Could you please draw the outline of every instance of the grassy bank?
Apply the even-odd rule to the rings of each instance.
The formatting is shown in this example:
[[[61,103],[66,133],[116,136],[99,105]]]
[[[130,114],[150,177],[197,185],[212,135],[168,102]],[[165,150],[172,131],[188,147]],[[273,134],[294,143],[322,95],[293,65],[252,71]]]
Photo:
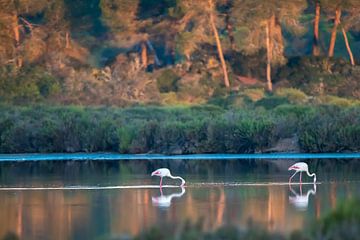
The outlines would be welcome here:
[[[22,107],[6,106],[2,105],[0,109],[0,153],[38,152],[86,152],[109,151],[125,153],[164,153],[168,154],[207,153],[223,152],[228,153],[248,153],[268,151],[275,148],[281,140],[292,139],[302,152],[335,152],[360,151],[360,107],[314,106],[281,105],[269,110],[260,107],[253,109],[243,108],[239,109],[235,108],[226,109],[211,105],[187,107],[148,107],[112,108],[70,107],[52,107],[44,106]]]

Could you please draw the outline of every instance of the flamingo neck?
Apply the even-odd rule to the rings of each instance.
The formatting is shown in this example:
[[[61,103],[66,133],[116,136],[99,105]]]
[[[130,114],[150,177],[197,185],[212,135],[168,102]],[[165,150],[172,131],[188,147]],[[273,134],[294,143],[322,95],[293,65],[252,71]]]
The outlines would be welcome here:
[[[308,170],[306,172],[309,177],[314,177],[314,184],[316,181],[316,174],[314,173],[310,174]]]
[[[178,176],[172,176],[170,173],[169,177],[173,179],[180,179],[182,181],[180,186],[184,186],[185,185],[185,181],[182,177]]]

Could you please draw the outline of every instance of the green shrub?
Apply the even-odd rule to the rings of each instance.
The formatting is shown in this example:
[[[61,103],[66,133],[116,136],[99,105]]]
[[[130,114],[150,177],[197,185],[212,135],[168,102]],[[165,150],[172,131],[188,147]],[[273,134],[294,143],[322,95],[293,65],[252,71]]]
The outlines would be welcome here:
[[[178,87],[177,83],[180,78],[173,70],[169,69],[165,69],[160,75],[157,79],[157,86],[160,92],[163,93],[169,92],[172,91],[177,91]]]
[[[255,106],[258,107],[263,107],[266,109],[272,109],[280,105],[285,104],[289,104],[289,100],[285,97],[269,96],[271,97],[268,97],[261,99],[255,103]]]
[[[40,67],[23,67],[20,71],[15,73],[10,70],[4,70],[0,71],[0,100],[7,102],[21,104],[28,104],[34,102],[44,101],[46,99],[55,95],[60,91],[60,87],[59,80],[53,76],[44,69]]]
[[[122,127],[117,130],[120,142],[119,149],[120,152],[122,153],[126,153],[130,152],[130,148],[135,135],[135,131],[134,126],[129,126],[131,127],[125,126],[123,127]]]
[[[275,115],[286,116],[290,116],[290,115],[294,116],[299,119],[305,116],[314,112],[314,108],[306,106],[299,105],[295,105],[285,104],[284,105],[280,105],[275,108],[274,111],[277,114]]]
[[[354,102],[348,99],[335,96],[332,96],[328,95],[330,96],[326,96],[322,98],[321,97],[321,102],[325,104],[335,105],[341,107],[348,107],[352,105],[353,105]]]
[[[306,152],[336,152],[348,150],[356,152],[360,150],[360,140],[359,136],[360,132],[360,114],[358,108],[351,108],[343,110],[339,107],[333,106],[319,108],[317,112],[306,117],[301,123],[298,130],[299,138],[299,143],[302,150]]]
[[[265,90],[262,88],[248,88],[250,89],[245,89],[242,94],[252,101],[253,102],[259,101],[261,99],[265,97]]]
[[[308,100],[308,98],[306,94],[300,90],[292,88],[278,88],[280,89],[276,89],[275,94],[276,95],[280,97],[284,97],[288,99],[290,103],[295,104],[302,104],[307,102]]]
[[[34,107],[8,107],[0,105],[0,152],[5,153],[32,152],[81,152],[116,151],[125,153],[145,153],[149,152],[160,153],[250,153],[262,151],[271,146],[279,139],[298,136],[301,150],[305,152],[327,152],[360,151],[360,108],[355,106],[344,109],[334,105],[327,105],[316,107],[281,105],[270,111],[261,108],[253,109],[224,109],[217,106],[210,105],[187,107],[135,107],[123,109],[113,108],[53,107],[40,106]]]

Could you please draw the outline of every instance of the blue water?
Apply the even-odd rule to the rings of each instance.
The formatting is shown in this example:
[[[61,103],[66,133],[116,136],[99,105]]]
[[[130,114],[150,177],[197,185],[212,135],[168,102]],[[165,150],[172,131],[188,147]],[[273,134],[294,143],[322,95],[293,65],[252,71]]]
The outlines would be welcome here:
[[[360,154],[213,154],[168,156],[162,155],[128,155],[108,153],[98,153],[94,154],[79,153],[75,154],[18,154],[0,155],[0,239],[8,239],[10,233],[19,239],[37,240],[124,239],[129,239],[154,226],[161,229],[169,225],[175,235],[188,219],[195,223],[203,220],[204,231],[214,231],[224,225],[232,225],[245,230],[250,220],[254,224],[270,231],[288,234],[295,230],[302,231],[315,221],[325,216],[340,203],[360,196]],[[315,185],[307,175],[303,175],[303,184],[299,184],[298,175],[289,186],[288,179],[292,174],[287,168],[300,158],[309,164],[310,172],[316,172],[318,182]],[[173,174],[182,176],[186,181],[186,188],[179,188],[178,181],[168,178],[164,179],[166,188],[159,190],[159,177],[151,177],[151,172],[160,167],[168,167]]]
[[[54,160],[129,160],[166,160],[171,159],[194,160],[203,159],[201,160],[238,159],[339,159],[360,158],[360,153],[280,153],[258,154],[201,154],[179,155],[146,154],[129,154],[107,153],[55,153],[51,154],[0,154],[0,161],[31,161]]]

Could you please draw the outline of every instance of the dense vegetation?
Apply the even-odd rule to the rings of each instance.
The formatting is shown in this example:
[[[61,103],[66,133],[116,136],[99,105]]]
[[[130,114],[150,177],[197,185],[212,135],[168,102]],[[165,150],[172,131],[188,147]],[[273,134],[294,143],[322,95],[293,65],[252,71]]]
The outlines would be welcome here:
[[[286,236],[276,233],[271,233],[265,230],[262,230],[260,227],[250,223],[248,231],[229,226],[222,227],[214,232],[205,232],[201,222],[195,224],[190,222],[187,222],[181,225],[174,236],[169,232],[173,230],[173,226],[158,228],[153,228],[134,238],[140,240],[151,240],[155,239],[159,240],[166,239],[181,239],[188,240],[196,239],[198,240],[207,239],[240,240],[251,240],[264,239],[269,240],[273,239],[280,240],[301,240],[324,239],[333,240],[337,239],[348,240],[357,240],[360,233],[360,221],[359,200],[351,200],[341,205],[322,219],[318,220],[309,231],[296,231],[289,235],[291,236]]]
[[[249,109],[230,108],[226,109],[213,105],[186,107],[174,107],[170,108],[158,107],[106,108],[74,107],[47,107],[43,106],[31,107],[1,107],[0,124],[0,152],[5,153],[34,152],[84,152],[111,151],[125,153],[162,153],[177,154],[200,153],[249,153],[271,151],[335,152],[360,151],[360,108],[356,106],[351,107],[339,107],[335,105],[320,105],[315,107],[283,104],[273,107],[276,97],[270,97],[257,104],[272,107],[268,110],[261,106]],[[287,99],[278,98],[283,102]]]
[[[110,0],[0,0],[0,101],[5,103],[26,104],[44,102],[70,104],[123,106],[135,103],[159,103],[163,104],[186,103],[205,103],[216,97],[244,91],[254,87],[273,91],[280,87],[291,87],[301,90],[310,96],[332,95],[356,99],[360,98],[360,67],[356,65],[360,52],[359,23],[360,2],[356,0],[295,0],[291,1],[257,0]]]
[[[159,152],[164,153],[201,153],[223,152],[236,153],[274,151],[332,152],[342,151],[359,151],[359,130],[360,66],[356,65],[360,51],[359,18],[360,1],[356,0],[296,0],[292,1],[264,0],[155,0],[0,0],[0,111],[0,152],[76,152],[113,151],[127,153]],[[60,107],[45,107],[53,104]]]

